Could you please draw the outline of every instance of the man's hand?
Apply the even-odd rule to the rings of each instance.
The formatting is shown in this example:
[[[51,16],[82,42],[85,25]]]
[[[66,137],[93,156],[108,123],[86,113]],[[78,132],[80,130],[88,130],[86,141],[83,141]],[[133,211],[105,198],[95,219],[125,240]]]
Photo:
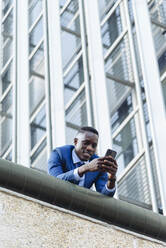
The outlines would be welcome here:
[[[101,168],[100,170],[102,163],[103,165],[103,158],[98,158],[94,159],[90,162],[86,164],[79,167],[78,170],[78,174],[81,176],[83,176],[84,173],[89,172],[93,172],[101,170]]]
[[[117,167],[118,167],[115,159],[112,158],[112,156],[104,156],[106,157],[97,158],[86,164],[80,167],[79,166],[78,172],[80,176],[83,176],[83,174],[89,171],[90,172],[100,171],[107,172],[108,174],[108,178],[115,178],[115,176],[117,171]],[[109,185],[108,186],[107,184],[108,188],[110,188]]]

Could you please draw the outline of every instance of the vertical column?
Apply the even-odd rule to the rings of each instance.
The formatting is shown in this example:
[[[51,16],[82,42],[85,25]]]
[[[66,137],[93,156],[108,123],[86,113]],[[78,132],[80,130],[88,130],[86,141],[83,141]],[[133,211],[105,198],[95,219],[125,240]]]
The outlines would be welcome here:
[[[135,87],[135,94],[134,94],[137,99],[138,104],[139,108],[139,118],[141,130],[139,131],[142,133],[141,137],[142,135],[143,146],[145,150],[145,158],[147,171],[149,184],[150,188],[151,198],[152,204],[152,208],[154,212],[158,212],[156,196],[155,198],[155,192],[154,183],[151,165],[150,158],[150,154],[147,136],[146,134],[146,130],[145,128],[146,126],[144,118],[143,107],[141,95],[140,85],[139,80],[136,62],[136,58],[134,48],[134,41],[133,41],[131,25],[129,17],[128,4],[127,0],[124,0],[123,3],[124,4],[124,8],[123,8],[126,14],[126,25],[127,23],[129,41],[131,56],[133,71],[134,75]],[[139,135],[137,131],[138,137]],[[141,141],[140,144],[142,143]]]
[[[80,20],[80,24],[81,30],[80,28],[81,36],[82,49],[83,55],[83,68],[84,70],[85,86],[86,97],[87,111],[88,125],[93,125],[93,116],[92,109],[91,94],[91,90],[89,76],[89,72],[88,67],[89,69],[88,60],[87,44],[86,35],[85,17],[84,8],[84,4],[83,0],[79,0],[79,8]]]
[[[50,149],[57,146],[64,145],[65,143],[65,124],[64,101],[64,97],[63,76],[62,69],[61,46],[60,24],[59,5],[59,1],[45,0],[45,7],[46,15],[45,22],[46,31],[45,29],[46,41],[46,75],[47,91],[47,95],[46,93],[48,107],[47,110],[47,116],[50,122],[48,126],[50,129]]]
[[[165,133],[166,127],[166,120],[164,104],[161,87],[159,72],[157,63],[157,59],[155,53],[154,44],[152,34],[150,19],[148,11],[148,7],[146,1],[147,0],[137,0],[133,2],[133,7],[137,38],[141,61],[144,82],[145,88],[146,100],[147,100],[150,122],[152,134],[154,150],[156,161],[157,170],[159,179],[159,186],[160,188],[162,205],[164,214],[166,215],[166,193],[165,180],[166,176],[165,163],[165,151],[166,131]]]
[[[15,58],[16,73],[15,82],[15,113],[16,119],[15,130],[13,130],[15,134],[15,140],[16,138],[15,146],[17,147],[17,151],[16,162],[21,164],[25,166],[30,166],[29,154],[30,148],[30,141],[29,118],[29,99],[28,76],[28,0],[22,1],[15,1],[16,7],[16,31],[14,35],[16,35],[16,41],[15,45],[16,53],[14,54]]]
[[[91,1],[84,1],[85,8],[85,12],[87,28],[87,33],[89,53],[89,62],[91,77],[92,95],[93,99],[94,113],[95,125],[99,132],[100,137],[99,141],[99,152],[103,155],[108,147],[111,147],[112,142],[111,141],[111,134],[110,125],[109,112],[107,98],[106,82],[104,68],[104,62],[102,44],[101,36],[100,23],[98,9],[98,4],[97,0]]]

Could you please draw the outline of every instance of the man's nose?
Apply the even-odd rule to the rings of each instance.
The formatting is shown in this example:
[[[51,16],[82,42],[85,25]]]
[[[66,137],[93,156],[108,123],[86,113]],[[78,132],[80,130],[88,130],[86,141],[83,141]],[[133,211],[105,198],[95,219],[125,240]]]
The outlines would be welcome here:
[[[93,144],[89,144],[87,147],[87,150],[94,151],[94,149],[92,145]]]

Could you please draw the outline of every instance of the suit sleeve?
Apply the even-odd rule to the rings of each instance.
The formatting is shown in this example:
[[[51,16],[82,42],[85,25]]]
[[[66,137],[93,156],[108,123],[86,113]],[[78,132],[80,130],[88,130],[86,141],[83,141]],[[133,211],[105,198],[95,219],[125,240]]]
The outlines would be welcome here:
[[[105,195],[107,195],[111,197],[113,197],[115,193],[116,188],[115,190],[115,188],[111,189],[108,189],[107,186],[107,182],[108,178],[107,173],[103,172],[101,172],[98,177],[95,183],[96,190],[101,193]]]
[[[48,174],[52,176],[56,177],[60,179],[74,183],[77,183],[77,180],[75,179],[74,170],[72,170],[65,172],[63,170],[63,166],[65,166],[58,153],[56,150],[53,150],[51,153],[50,157],[48,161]]]

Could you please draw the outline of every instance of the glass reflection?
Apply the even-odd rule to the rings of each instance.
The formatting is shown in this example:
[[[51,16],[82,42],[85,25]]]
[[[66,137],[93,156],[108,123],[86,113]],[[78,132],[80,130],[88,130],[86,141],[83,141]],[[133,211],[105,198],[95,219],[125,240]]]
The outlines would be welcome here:
[[[31,32],[29,38],[29,53],[31,53],[31,52],[36,46],[42,38],[43,36],[43,18],[41,18]]]
[[[2,5],[3,3],[2,7],[3,5],[2,9],[3,15],[5,15],[13,3],[13,0],[3,0]]]
[[[114,132],[131,112],[133,109],[131,95],[129,95],[121,105],[116,112],[112,115],[111,120],[112,132]]]
[[[113,13],[102,27],[101,31],[102,37],[103,46],[104,50],[104,54],[106,52],[118,37],[121,33],[122,31],[122,27],[120,13],[119,7],[117,7],[114,13]]]
[[[79,88],[84,81],[83,64],[82,57],[79,58],[79,59],[70,71],[66,76],[64,79],[64,98],[65,104],[69,101],[74,94]]]
[[[3,24],[2,23],[2,28],[3,42],[4,42],[8,39],[12,39],[13,31],[13,11],[11,11],[7,18],[5,20]]]
[[[5,73],[3,74],[2,79],[2,95],[11,83],[12,81],[12,64],[10,64],[7,69]]]
[[[135,123],[134,119],[132,119],[113,140],[113,149],[117,151],[118,154],[117,159],[119,166],[118,170],[118,174],[122,174],[121,173],[131,160],[135,157],[138,152],[138,147],[136,135]]]
[[[1,129],[0,142],[0,156],[2,157],[5,152],[7,151],[10,146],[12,142],[12,119],[10,118],[5,118],[1,124],[0,129]]]
[[[66,131],[67,143],[69,144],[70,142],[73,143],[73,129],[74,131],[79,129],[79,127],[88,125],[87,124],[87,113],[85,96],[85,92],[84,89],[71,105],[67,110],[66,113],[66,124],[67,128]]]
[[[13,49],[13,44],[12,40],[8,40],[7,43],[6,43],[4,48],[3,49],[3,66],[7,63],[12,55]]]
[[[42,43],[38,50],[36,52],[33,56],[30,61],[30,76],[36,73],[38,74],[41,73],[39,74],[44,75],[44,52],[43,43]]]
[[[44,79],[37,77],[33,76],[33,78],[29,85],[29,93],[30,115],[34,112],[44,99],[45,97],[45,88]]]
[[[32,122],[31,125],[31,149],[33,149],[33,148],[40,140],[44,135],[46,131],[46,118],[45,105],[39,112]]]
[[[29,1],[29,7],[30,5],[29,14],[29,27],[32,25],[41,12],[42,10],[42,2],[44,1],[40,0],[33,0]]]

